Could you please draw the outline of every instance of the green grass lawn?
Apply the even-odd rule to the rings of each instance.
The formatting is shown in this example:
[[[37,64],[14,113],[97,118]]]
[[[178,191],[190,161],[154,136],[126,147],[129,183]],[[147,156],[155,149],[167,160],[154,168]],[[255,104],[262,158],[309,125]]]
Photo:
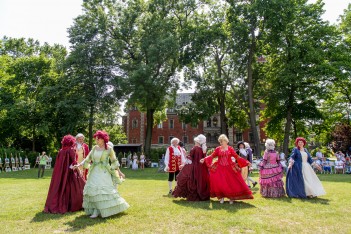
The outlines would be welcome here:
[[[91,219],[85,215],[83,211],[61,215],[42,213],[46,199],[51,177],[52,170],[46,170],[44,178],[37,180],[37,169],[0,174],[0,233],[54,233],[73,232],[96,233],[250,233],[351,233],[351,175],[318,175],[328,195],[318,198],[305,200],[288,198],[270,199],[262,198],[257,187],[253,189],[255,199],[244,201],[238,201],[231,205],[227,202],[220,204],[216,199],[206,202],[188,202],[182,199],[175,199],[168,196],[167,174],[158,172],[153,168],[149,168],[144,171],[132,171],[128,169],[122,169],[128,178],[119,188],[120,195],[132,206],[125,212],[105,219],[100,218]],[[253,176],[257,180],[257,173]]]

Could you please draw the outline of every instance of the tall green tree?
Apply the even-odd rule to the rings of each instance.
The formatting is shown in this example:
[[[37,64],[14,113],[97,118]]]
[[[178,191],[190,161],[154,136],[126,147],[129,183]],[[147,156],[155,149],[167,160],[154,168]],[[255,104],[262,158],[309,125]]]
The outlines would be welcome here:
[[[245,77],[244,81],[246,93],[245,98],[247,104],[248,110],[246,111],[248,114],[251,131],[253,135],[255,153],[259,154],[260,150],[260,143],[259,134],[257,128],[257,119],[259,103],[254,100],[258,100],[257,93],[254,92],[257,81],[257,73],[255,69],[256,59],[260,52],[258,45],[261,35],[264,31],[264,22],[265,18],[262,17],[264,10],[270,5],[270,2],[258,0],[240,1],[227,0],[230,6],[228,10],[227,18],[230,23],[229,27],[230,33],[236,43],[233,51],[237,56],[238,69],[237,72],[239,77]]]
[[[284,2],[284,8],[280,11],[271,12],[267,10],[268,15],[264,16],[267,20],[265,26],[266,33],[262,42],[266,42],[262,46],[266,55],[267,62],[261,71],[260,76],[264,77],[264,82],[261,83],[265,90],[264,97],[264,101],[266,105],[265,113],[265,117],[270,120],[267,127],[268,134],[278,130],[284,124],[284,135],[283,152],[287,154],[292,129],[296,138],[298,131],[299,123],[305,123],[309,120],[318,120],[322,118],[321,112],[318,110],[319,100],[325,98],[325,86],[328,80],[332,75],[328,61],[330,57],[328,51],[335,42],[335,35],[337,35],[335,28],[331,26],[321,18],[323,12],[323,5],[322,0],[312,4],[304,0],[290,0]]]
[[[35,151],[36,147],[36,143],[40,138],[49,139],[52,137],[49,127],[51,124],[51,120],[54,114],[49,110],[47,100],[53,94],[49,92],[50,88],[56,84],[60,76],[60,70],[58,64],[62,64],[62,59],[65,57],[66,51],[63,47],[58,45],[50,46],[48,44],[40,45],[38,41],[31,39],[26,40],[22,38],[21,39],[5,38],[1,40],[1,50],[0,54],[2,63],[1,70],[5,75],[1,81],[1,95],[0,106],[2,115],[2,119],[5,131],[4,134],[13,139],[12,144],[17,140],[17,144],[21,144],[22,139],[29,139],[32,144],[32,150]],[[50,140],[44,142],[50,146]],[[11,120],[11,124],[4,124],[9,122]]]
[[[140,0],[131,0],[123,10],[117,20],[113,31],[113,38],[119,51],[118,60],[118,65],[121,70],[121,76],[128,80],[125,90],[128,92],[128,105],[133,105],[138,107],[142,112],[146,112],[146,117],[147,121],[146,128],[145,151],[147,155],[150,155],[150,151],[155,112],[162,111],[170,100],[174,99],[180,83],[177,70],[182,62],[189,61],[191,52],[187,47],[191,43],[188,41],[189,35],[184,35],[184,30],[188,30],[191,19],[195,13],[198,1],[187,0],[181,1],[153,0],[148,1]]]
[[[181,116],[186,119],[186,115],[191,117],[195,112],[204,120],[216,113],[220,115],[220,132],[228,135],[228,119],[226,106],[227,104],[227,93],[230,87],[237,78],[237,62],[233,56],[233,47],[236,45],[228,31],[228,25],[226,19],[226,13],[228,6],[225,2],[220,1],[216,3],[208,4],[208,11],[202,15],[201,21],[197,25],[197,30],[198,40],[201,39],[202,49],[198,48],[199,57],[186,67],[185,72],[185,77],[195,83],[195,92],[192,99],[193,103],[189,103],[187,107],[180,107]]]
[[[94,124],[99,112],[104,112],[113,115],[115,110],[118,105],[123,93],[120,87],[121,80],[119,74],[119,68],[115,60],[117,48],[112,39],[111,41],[111,30],[115,27],[114,22],[118,9],[118,5],[115,1],[105,0],[88,0],[83,2],[83,14],[79,16],[74,20],[74,24],[68,29],[71,45],[71,52],[67,60],[66,84],[69,89],[66,94],[76,97],[76,111],[81,114],[76,116],[83,125],[88,126],[89,142],[90,148],[92,145]]]

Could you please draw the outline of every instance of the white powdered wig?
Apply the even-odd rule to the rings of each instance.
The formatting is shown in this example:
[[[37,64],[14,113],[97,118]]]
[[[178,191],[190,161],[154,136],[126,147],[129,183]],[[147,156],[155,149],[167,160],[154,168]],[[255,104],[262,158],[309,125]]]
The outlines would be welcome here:
[[[275,148],[275,141],[272,139],[267,139],[265,143],[266,149],[269,150],[274,150]]]
[[[206,137],[202,134],[200,134],[194,138],[194,142],[195,142],[199,143],[204,153],[205,151],[206,153],[207,148],[206,143]]]
[[[83,134],[82,133],[78,133],[76,136],[76,139],[82,137],[83,137],[83,140],[85,138]]]

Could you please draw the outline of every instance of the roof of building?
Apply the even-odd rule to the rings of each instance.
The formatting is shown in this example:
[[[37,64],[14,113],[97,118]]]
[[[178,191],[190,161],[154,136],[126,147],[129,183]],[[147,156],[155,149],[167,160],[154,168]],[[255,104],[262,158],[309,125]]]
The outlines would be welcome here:
[[[119,145],[114,145],[118,147],[119,146],[124,147],[128,146],[126,147],[139,146],[143,145],[141,144],[117,144]]]

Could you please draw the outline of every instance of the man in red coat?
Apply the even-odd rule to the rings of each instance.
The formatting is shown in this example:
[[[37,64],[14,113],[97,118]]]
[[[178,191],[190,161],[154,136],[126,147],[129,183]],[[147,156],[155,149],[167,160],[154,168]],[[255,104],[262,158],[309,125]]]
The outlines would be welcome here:
[[[173,180],[177,181],[176,177],[183,166],[184,166],[185,162],[185,156],[180,146],[178,145],[180,141],[178,138],[172,138],[171,142],[171,146],[168,147],[165,156],[165,171],[169,173],[168,183],[169,185],[169,193],[171,196],[172,192],[172,184]]]
[[[84,160],[89,153],[89,148],[87,144],[85,143],[84,142],[85,137],[84,136],[82,133],[78,133],[76,137],[76,148],[75,146],[77,156],[77,160],[78,164]],[[81,166],[79,167],[80,171],[83,171],[83,175],[85,179],[87,179],[88,169],[83,169],[83,166]]]

